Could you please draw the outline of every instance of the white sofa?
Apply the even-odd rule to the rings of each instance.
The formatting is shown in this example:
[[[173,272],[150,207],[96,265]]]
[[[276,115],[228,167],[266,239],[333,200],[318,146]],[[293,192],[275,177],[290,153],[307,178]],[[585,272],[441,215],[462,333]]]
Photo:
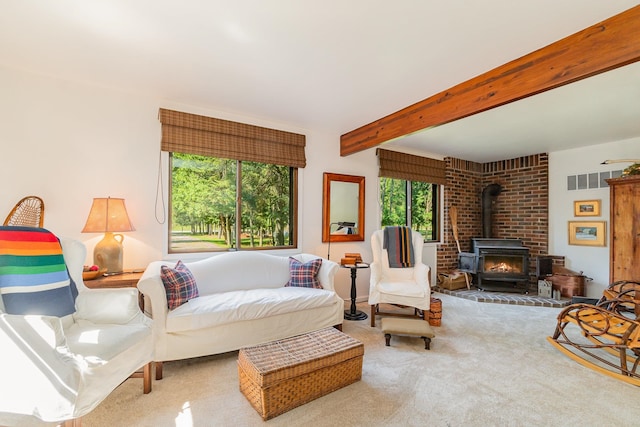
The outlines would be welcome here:
[[[222,353],[253,345],[293,336],[331,326],[341,327],[344,314],[344,301],[334,291],[334,277],[339,267],[337,263],[323,259],[317,278],[324,289],[284,287],[289,279],[289,259],[285,256],[272,255],[255,251],[239,251],[215,255],[202,260],[184,263],[194,275],[200,296],[172,310],[168,309],[166,294],[160,273],[162,264],[173,268],[176,263],[167,261],[152,262],[147,268],[138,284],[138,289],[144,294],[146,311],[153,319],[155,345],[156,379],[162,378],[162,362]],[[298,254],[293,257],[304,263],[320,257],[308,254]]]
[[[137,289],[87,289],[82,281],[82,270],[86,252],[85,246],[80,241],[60,239],[67,268],[79,291],[75,304],[76,312],[61,318],[53,316],[6,314],[0,297],[0,426],[39,425],[43,422],[63,422],[67,425],[80,425],[79,419],[92,410],[120,384],[136,371],[144,366],[144,393],[151,391],[151,363],[153,359],[153,342],[151,322],[139,309]]]

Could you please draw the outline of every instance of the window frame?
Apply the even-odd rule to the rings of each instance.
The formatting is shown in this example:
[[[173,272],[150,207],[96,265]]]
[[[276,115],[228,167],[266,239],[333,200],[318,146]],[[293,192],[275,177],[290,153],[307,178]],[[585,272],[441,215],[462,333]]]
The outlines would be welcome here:
[[[442,185],[434,183],[426,183],[431,185],[432,191],[432,236],[423,236],[424,240],[424,243],[437,243],[441,241],[441,211],[440,207],[441,203]],[[413,230],[412,217],[412,184],[415,182],[422,182],[424,181],[409,180],[400,178],[396,178],[381,176],[378,181],[378,191],[380,191],[381,185],[383,179],[390,179],[402,181],[404,182],[405,206],[405,224],[397,224],[411,227]],[[384,202],[380,199],[380,214],[381,222],[382,224]]]
[[[236,236],[236,244],[234,247],[226,247],[218,249],[210,249],[178,250],[172,249],[172,244],[173,207],[172,203],[173,185],[173,152],[168,152],[168,204],[167,211],[168,215],[167,228],[166,251],[168,256],[196,254],[217,253],[224,253],[238,251],[279,251],[294,250],[298,249],[298,217],[299,211],[298,206],[299,172],[299,168],[292,166],[287,166],[290,172],[289,176],[290,200],[289,206],[290,224],[290,245],[257,247],[245,246],[241,246],[241,240],[237,236],[241,236],[242,224],[242,187],[241,183],[242,175],[242,160],[228,159],[236,162],[236,178],[235,211],[236,220],[234,226],[234,232]],[[214,156],[202,156],[204,157],[217,158]],[[263,162],[253,162],[259,163],[268,164]]]

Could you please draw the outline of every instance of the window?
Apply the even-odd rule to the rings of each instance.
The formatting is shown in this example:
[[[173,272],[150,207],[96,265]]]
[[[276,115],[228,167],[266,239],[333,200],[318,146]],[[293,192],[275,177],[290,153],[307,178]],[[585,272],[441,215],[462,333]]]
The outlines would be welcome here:
[[[297,168],[264,163],[225,159],[199,155],[173,152],[171,156],[170,216],[169,253],[222,251],[236,249],[267,249],[295,247],[296,202]]]
[[[297,241],[297,170],[306,166],[305,135],[216,118],[160,108],[159,117],[162,126],[161,151],[170,153],[170,168],[168,253],[223,251],[243,249],[267,249],[296,247]]]
[[[446,166],[445,161],[383,149],[376,149],[379,162],[380,194],[382,217],[381,226],[408,226],[422,234],[426,241],[439,241],[439,215],[438,196],[440,185],[446,185]]]
[[[380,177],[380,194],[382,217],[381,223],[382,227],[389,226],[408,226],[422,234],[426,241],[439,241],[438,212],[438,185],[419,181],[411,181],[392,178]]]

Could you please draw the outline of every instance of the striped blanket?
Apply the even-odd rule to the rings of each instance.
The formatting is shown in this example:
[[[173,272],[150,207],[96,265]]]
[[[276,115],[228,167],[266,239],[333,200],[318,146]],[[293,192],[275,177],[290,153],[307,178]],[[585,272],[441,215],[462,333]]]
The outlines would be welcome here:
[[[392,268],[400,268],[413,267],[415,262],[412,242],[411,227],[401,226],[396,227],[386,227],[384,230],[383,249],[387,249],[388,254],[389,266]]]
[[[46,229],[27,227],[9,227],[1,226],[0,231],[0,293],[5,310],[8,314],[36,314],[41,315],[64,316],[75,312],[75,298],[77,294],[77,289],[67,270],[60,243],[57,237]]]

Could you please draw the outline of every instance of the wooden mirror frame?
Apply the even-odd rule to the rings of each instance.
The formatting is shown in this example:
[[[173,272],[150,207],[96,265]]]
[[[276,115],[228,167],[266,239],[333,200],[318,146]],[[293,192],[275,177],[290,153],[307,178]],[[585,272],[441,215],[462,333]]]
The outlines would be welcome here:
[[[325,172],[323,175],[323,206],[322,229],[322,242],[329,242],[329,237],[331,237],[331,242],[360,241],[364,241],[365,217],[364,211],[365,201],[365,177],[361,176],[345,175]],[[356,234],[330,234],[331,222],[331,183],[338,182],[353,183],[358,185],[358,216]]]

